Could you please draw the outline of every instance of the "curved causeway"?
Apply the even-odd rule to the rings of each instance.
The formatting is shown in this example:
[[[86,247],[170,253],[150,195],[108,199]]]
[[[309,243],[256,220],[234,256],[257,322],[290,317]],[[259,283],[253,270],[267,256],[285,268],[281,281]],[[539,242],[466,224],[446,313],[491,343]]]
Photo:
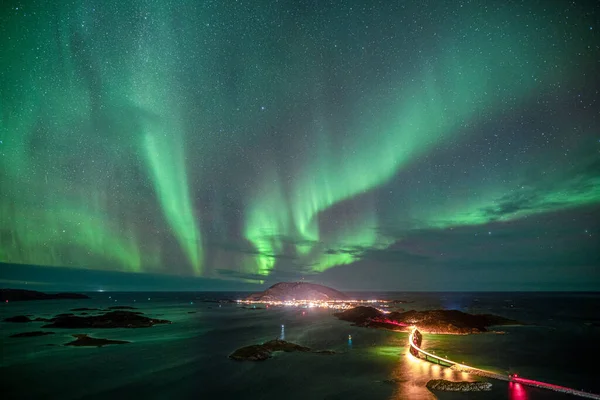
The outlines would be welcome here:
[[[473,367],[440,357],[426,351],[421,348],[422,342],[422,336],[419,330],[415,326],[409,336],[409,342],[410,346],[409,351],[412,356],[434,363],[451,368],[455,370],[465,372],[484,377],[510,382],[510,384],[520,384],[528,386],[551,390],[558,392],[565,393],[587,398],[600,400],[600,395],[573,389],[561,386],[524,378],[515,375],[505,375]]]

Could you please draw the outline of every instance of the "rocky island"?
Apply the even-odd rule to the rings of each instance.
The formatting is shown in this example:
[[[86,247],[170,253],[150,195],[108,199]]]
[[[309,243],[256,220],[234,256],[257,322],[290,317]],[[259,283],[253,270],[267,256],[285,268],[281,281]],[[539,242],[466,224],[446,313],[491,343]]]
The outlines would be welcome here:
[[[144,328],[151,327],[158,324],[170,324],[171,322],[167,320],[156,319],[143,316],[140,312],[122,311],[112,311],[102,315],[86,316],[78,316],[70,314],[63,314],[51,319],[51,323],[43,326],[43,328],[68,328],[72,329],[95,328]]]
[[[482,333],[488,331],[487,327],[498,325],[510,325],[519,324],[519,322],[502,317],[488,314],[470,314],[455,310],[440,310],[393,312],[387,314],[372,307],[360,306],[334,314],[338,319],[351,322],[358,326],[400,330],[406,330],[411,326],[418,326],[421,331],[430,333],[451,334],[459,334]]]
[[[313,351],[310,348],[293,343],[282,340],[276,339],[257,345],[252,345],[243,347],[237,350],[228,357],[238,361],[262,361],[272,357],[272,353],[280,351],[287,352],[310,352],[318,354],[328,354],[326,355],[334,354],[334,352],[329,350]]]
[[[22,301],[45,300],[70,299],[89,299],[90,297],[84,294],[70,293],[45,293],[37,291],[18,289],[0,289],[0,301],[4,302],[9,301]]]
[[[304,282],[280,282],[270,287],[262,292],[252,294],[245,299],[249,301],[263,301],[267,302],[278,301],[307,300],[318,301],[347,300],[349,298],[344,293],[328,287],[316,284]]]

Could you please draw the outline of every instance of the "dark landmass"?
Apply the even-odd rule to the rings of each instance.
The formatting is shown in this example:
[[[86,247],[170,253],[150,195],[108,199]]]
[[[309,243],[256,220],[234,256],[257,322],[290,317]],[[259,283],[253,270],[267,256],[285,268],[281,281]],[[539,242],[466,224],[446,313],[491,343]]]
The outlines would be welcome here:
[[[252,294],[246,298],[252,301],[286,301],[295,299],[298,300],[314,300],[318,301],[337,300],[347,300],[348,298],[345,294],[334,289],[324,286],[316,284],[301,282],[281,282],[274,285],[262,292]]]
[[[369,322],[373,319],[378,318],[383,318],[385,314],[378,310],[372,307],[366,306],[359,306],[338,313],[334,313],[334,316],[341,320],[352,322],[356,325],[361,326],[367,326]]]
[[[53,319],[64,317],[73,316],[76,314],[70,313],[60,313],[62,314],[57,314]]]
[[[8,317],[4,319],[4,322],[25,323],[34,321],[27,316],[23,315],[19,315],[19,316]]]
[[[456,310],[441,310],[394,312],[386,314],[372,307],[362,306],[334,314],[339,319],[352,322],[357,326],[392,329],[406,329],[410,326],[418,326],[421,331],[432,333],[453,334],[464,334],[488,332],[488,326],[521,324],[519,322],[502,317],[488,314],[469,314]]]
[[[172,321],[151,318],[143,316],[136,312],[122,311],[112,311],[102,315],[88,316],[80,316],[70,315],[58,316],[52,319],[50,324],[42,326],[45,328],[65,328],[72,329],[95,328],[145,328],[160,324],[170,324]]]
[[[89,299],[90,297],[86,295],[74,293],[63,293],[49,294],[41,292],[29,290],[17,289],[0,289],[0,301],[4,302],[8,300],[9,301],[21,301],[44,300],[69,299]]]
[[[433,333],[476,333],[487,332],[489,326],[506,325],[517,325],[522,324],[517,321],[495,315],[487,314],[470,314],[455,310],[445,310],[415,311],[413,310],[395,315],[390,314],[391,319],[413,325],[417,325],[421,331],[425,331]]]
[[[27,332],[17,333],[9,336],[14,338],[29,337],[33,337],[49,335],[54,334],[54,332],[44,331],[33,331],[31,332]]]
[[[65,346],[93,347],[101,347],[105,345],[118,344],[126,344],[131,342],[119,340],[114,340],[99,338],[95,338],[91,337],[86,334],[75,334],[71,335],[77,339],[64,345]]]
[[[77,312],[80,311],[100,311],[100,309],[96,308],[87,308],[83,307],[85,308],[75,308],[68,311],[72,311]]]
[[[393,300],[389,303],[392,304],[403,304],[414,303],[414,301],[404,300]]]
[[[107,310],[132,310],[137,309],[136,307],[128,306],[112,306],[107,308],[109,309]]]
[[[488,382],[455,382],[439,379],[435,379],[427,382],[426,386],[429,390],[436,391],[444,391],[463,392],[486,391],[491,391],[492,384]]]
[[[268,349],[262,345],[251,345],[238,349],[228,357],[234,360],[243,361],[262,361],[272,357],[272,352]]]
[[[50,322],[51,320],[52,319],[42,317],[38,317],[33,320],[33,321],[38,322]]]
[[[282,340],[277,339],[266,342],[262,345],[273,352],[277,351],[292,352],[296,351],[307,352],[311,350],[310,348],[293,343]]]
[[[278,351],[289,352],[293,352],[297,351],[302,352],[311,352],[310,348],[281,340],[277,339],[266,342],[261,345],[253,345],[240,348],[230,355],[229,358],[240,361],[262,361],[272,357],[272,353]],[[329,350],[321,350],[319,351],[312,351],[313,353],[330,355],[336,353]]]

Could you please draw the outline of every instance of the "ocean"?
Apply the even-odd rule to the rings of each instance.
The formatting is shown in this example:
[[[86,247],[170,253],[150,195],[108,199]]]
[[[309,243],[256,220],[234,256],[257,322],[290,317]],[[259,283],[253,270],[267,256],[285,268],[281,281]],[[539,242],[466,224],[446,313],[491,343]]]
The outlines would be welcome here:
[[[479,399],[568,399],[569,395],[493,381],[492,391],[479,393],[432,393],[424,386],[429,379],[474,380],[481,379],[415,359],[408,354],[407,333],[356,327],[334,317],[331,310],[282,308],[244,309],[233,303],[204,302],[203,299],[242,299],[247,293],[186,293],[97,292],[89,294],[90,300],[60,300],[3,303],[0,307],[0,321],[12,316],[27,314],[37,317],[51,317],[78,307],[99,308],[118,305],[134,306],[148,316],[171,320],[172,324],[140,329],[100,329],[90,330],[50,329],[55,335],[26,338],[9,338],[14,333],[39,330],[43,322],[17,323],[0,322],[0,390],[3,399],[246,399]],[[522,321],[527,325],[494,328],[505,333],[458,336],[424,334],[422,347],[426,350],[472,366],[521,376],[600,394],[600,379],[595,375],[600,324],[600,293],[364,293],[355,293],[354,297],[406,300],[397,306],[406,310],[455,309],[471,313],[490,313]],[[335,350],[335,355],[307,353],[275,353],[274,358],[261,362],[232,361],[227,356],[238,348],[279,338],[316,349]],[[87,333],[99,338],[126,340],[132,343],[95,348],[63,346],[77,333]]]

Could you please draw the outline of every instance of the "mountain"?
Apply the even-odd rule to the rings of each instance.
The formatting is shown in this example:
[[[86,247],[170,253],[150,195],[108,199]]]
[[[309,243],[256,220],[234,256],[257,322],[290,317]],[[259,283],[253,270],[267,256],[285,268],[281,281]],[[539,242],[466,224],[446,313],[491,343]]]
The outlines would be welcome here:
[[[341,292],[331,288],[321,285],[303,282],[280,282],[270,287],[262,292],[251,294],[246,300],[259,301],[281,301],[302,300],[315,300],[319,301],[338,300],[347,300],[348,296]]]

